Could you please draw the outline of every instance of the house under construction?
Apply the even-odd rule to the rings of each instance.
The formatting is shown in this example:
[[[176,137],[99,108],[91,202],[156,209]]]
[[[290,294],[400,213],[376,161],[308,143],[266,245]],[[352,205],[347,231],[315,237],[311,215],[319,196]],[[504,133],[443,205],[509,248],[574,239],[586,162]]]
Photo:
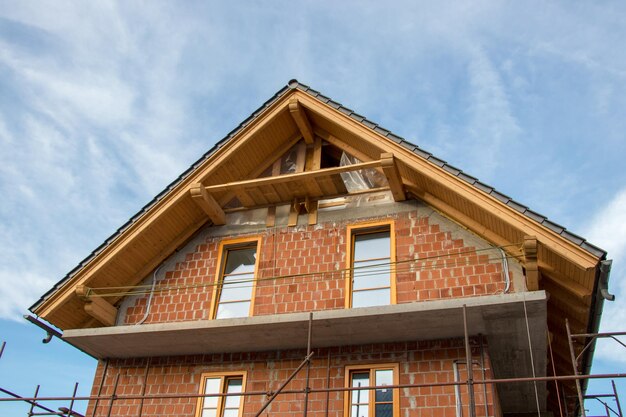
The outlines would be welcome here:
[[[63,330],[63,339],[99,359],[87,416],[187,416],[191,417],[284,416],[408,417],[566,415],[580,414],[604,300],[613,298],[607,291],[610,265],[605,252],[543,216],[294,79],[202,157],[30,308],[34,314]]]

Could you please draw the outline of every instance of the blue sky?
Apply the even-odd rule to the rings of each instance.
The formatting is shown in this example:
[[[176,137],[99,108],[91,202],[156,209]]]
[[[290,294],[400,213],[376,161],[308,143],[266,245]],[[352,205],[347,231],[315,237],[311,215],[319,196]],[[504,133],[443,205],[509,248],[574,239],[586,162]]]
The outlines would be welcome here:
[[[42,333],[20,319],[26,308],[195,160],[293,77],[307,84],[413,142],[607,250],[614,263],[610,286],[618,301],[606,304],[602,327],[605,331],[626,329],[626,172],[623,161],[626,154],[626,3],[617,1],[593,2],[408,2],[345,1],[338,4],[320,1],[237,2],[236,6],[215,2],[129,2],[0,1],[0,229],[0,339],[8,342],[0,362],[0,386],[28,394],[38,382],[51,394],[69,393],[76,379],[87,388],[93,376],[93,363],[56,341],[42,346]],[[600,343],[596,355],[595,372],[626,371],[626,352],[608,343]],[[623,398],[626,403],[626,382],[620,382]]]

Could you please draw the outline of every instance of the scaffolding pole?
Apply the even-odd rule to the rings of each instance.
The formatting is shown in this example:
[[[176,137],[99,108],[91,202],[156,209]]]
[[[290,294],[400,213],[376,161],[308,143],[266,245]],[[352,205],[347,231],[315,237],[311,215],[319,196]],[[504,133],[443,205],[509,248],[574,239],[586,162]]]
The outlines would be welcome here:
[[[473,365],[471,357],[471,350],[469,340],[468,328],[467,321],[467,307],[464,303],[463,308],[464,339],[465,345],[466,360],[467,380],[468,393],[469,401],[468,405],[469,417],[476,417],[475,403],[474,392],[473,369]]]
[[[306,364],[310,367],[310,363],[311,357],[315,354],[311,350],[312,323],[313,317],[313,313],[310,313],[309,318],[309,325],[307,347],[307,355],[296,369],[281,385],[270,397],[267,401],[256,414],[255,417],[259,417],[262,413],[284,389]],[[312,391],[308,385],[309,375],[307,371],[307,382],[304,390],[305,396],[305,401],[304,416],[306,417],[307,410],[306,405],[308,402],[308,393]],[[296,392],[302,392],[301,390]]]
[[[576,357],[573,346],[572,336],[569,324],[569,321],[566,317],[565,322],[568,341],[574,376],[578,376],[577,362]],[[580,413],[582,417],[586,417],[584,406],[584,401],[580,381],[576,378],[575,382],[579,405],[580,409]]]

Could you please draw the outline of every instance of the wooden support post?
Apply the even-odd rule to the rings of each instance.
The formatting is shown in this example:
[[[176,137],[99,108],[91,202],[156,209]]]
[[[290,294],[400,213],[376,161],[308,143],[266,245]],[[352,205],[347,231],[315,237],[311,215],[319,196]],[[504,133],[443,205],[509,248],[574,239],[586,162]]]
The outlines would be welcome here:
[[[391,191],[395,201],[402,201],[406,200],[406,195],[404,191],[402,180],[399,174],[398,169],[395,163],[394,157],[392,153],[381,153],[381,162],[383,171],[387,179]]]
[[[313,130],[304,109],[295,97],[290,100],[289,105],[289,110],[292,117],[296,123],[300,132],[304,138],[307,144],[312,144],[314,140]]]
[[[303,172],[305,171],[306,161],[306,154],[307,148],[305,143],[300,142],[297,146],[296,155],[296,167],[295,171],[296,173]]]
[[[296,226],[298,221],[298,217],[300,213],[301,206],[297,199],[296,200],[295,198],[290,207],[290,210],[288,220],[288,227],[292,227]]]
[[[107,302],[105,299],[89,294],[89,289],[83,285],[77,286],[75,291],[77,296],[86,301],[84,309],[89,315],[96,319],[101,323],[107,326],[114,326],[117,313],[117,308]]]
[[[526,273],[526,279],[528,290],[533,291],[537,291],[539,288],[539,273],[537,259],[537,240],[535,236],[524,236],[524,241],[523,246],[525,262],[524,265]]]
[[[309,203],[309,205],[307,209],[308,215],[308,224],[310,225],[314,225],[317,223],[318,213],[318,201],[314,201]]]
[[[208,193],[202,184],[198,183],[191,187],[190,192],[193,199],[204,211],[215,225],[222,225],[226,223],[226,217],[224,212],[220,206],[209,192]]]

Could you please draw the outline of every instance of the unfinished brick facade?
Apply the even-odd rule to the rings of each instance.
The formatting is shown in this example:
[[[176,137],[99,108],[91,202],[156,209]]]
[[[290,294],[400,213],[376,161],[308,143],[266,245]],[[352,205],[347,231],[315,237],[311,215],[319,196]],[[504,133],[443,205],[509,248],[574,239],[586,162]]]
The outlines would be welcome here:
[[[607,282],[610,266],[603,251],[470,176],[293,80],[160,194],[31,308],[34,313],[62,329],[67,341],[100,359],[92,392],[101,400],[89,402],[88,416],[140,416],[238,417],[255,415],[268,397],[303,361],[308,340],[313,346],[309,388],[318,391],[309,396],[307,416],[410,417],[447,417],[467,415],[471,382],[466,374],[464,338],[470,337],[476,416],[518,416],[574,408],[545,382],[484,385],[479,380],[493,378],[503,380],[547,376],[549,359],[546,333],[554,333],[555,369],[564,369],[570,355],[561,329],[547,324],[567,318],[583,329],[594,328],[602,303],[598,283]],[[285,416],[304,414],[306,379],[303,369],[262,415]],[[236,400],[243,391],[242,403],[199,401],[198,396],[229,393]],[[593,350],[580,351],[582,374]],[[144,400],[111,396],[146,395]],[[390,398],[388,385],[400,385]],[[360,396],[342,391],[353,386]],[[307,322],[314,335],[307,339]],[[572,392],[573,382],[563,384]]]
[[[253,312],[255,316],[296,312],[338,309],[345,307],[346,291],[346,275],[347,226],[377,220],[393,219],[395,231],[397,303],[403,303],[501,293],[505,286],[500,259],[495,251],[481,251],[444,231],[427,216],[419,216],[415,210],[378,218],[369,218],[347,221],[324,223],[296,228],[284,227],[272,228],[256,234],[227,237],[258,236],[261,249]],[[211,237],[186,254],[184,262],[178,262],[173,270],[166,272],[165,279],[158,282],[159,287],[173,289],[155,293],[145,323],[162,323],[208,319],[218,266],[219,243],[224,237]],[[144,317],[148,295],[139,299],[126,311],[125,324],[135,324]]]
[[[264,393],[276,390],[297,367],[307,352],[299,350],[234,353],[143,359],[110,360],[103,380],[104,362],[100,362],[95,376],[92,394],[111,395],[117,380],[116,395],[140,395],[144,387],[147,395],[171,394],[184,396],[197,394],[202,374],[208,372],[245,372],[247,379],[245,391],[251,393]],[[374,365],[382,363],[394,363],[399,365],[399,384],[429,384],[455,381],[454,363],[466,360],[463,339],[452,340],[374,344],[315,349],[310,371],[310,389],[344,389],[346,367],[353,365]],[[456,415],[457,398],[453,385],[399,389],[401,417],[452,417]],[[146,417],[193,416],[196,411],[197,399],[188,397],[147,400],[116,400],[112,405],[107,401],[98,403],[95,415],[105,416],[120,417],[136,416],[140,414]],[[339,417],[344,415],[345,393],[341,390],[330,392],[312,392],[309,396],[308,415],[312,417]],[[302,414],[304,393],[280,394],[262,415],[284,417]],[[476,385],[475,401],[477,417],[495,416],[493,387],[485,389]],[[473,338],[474,379],[491,378],[492,374],[486,349],[481,352],[478,338]],[[267,399],[267,395],[248,395],[243,402],[243,416],[253,417]],[[300,372],[287,386],[287,390],[303,390],[305,386],[304,372]],[[467,407],[467,387],[460,386],[459,403]],[[466,377],[464,365],[460,365],[458,381]],[[86,415],[92,415],[95,404],[92,400]],[[484,360],[484,376],[480,365]]]

